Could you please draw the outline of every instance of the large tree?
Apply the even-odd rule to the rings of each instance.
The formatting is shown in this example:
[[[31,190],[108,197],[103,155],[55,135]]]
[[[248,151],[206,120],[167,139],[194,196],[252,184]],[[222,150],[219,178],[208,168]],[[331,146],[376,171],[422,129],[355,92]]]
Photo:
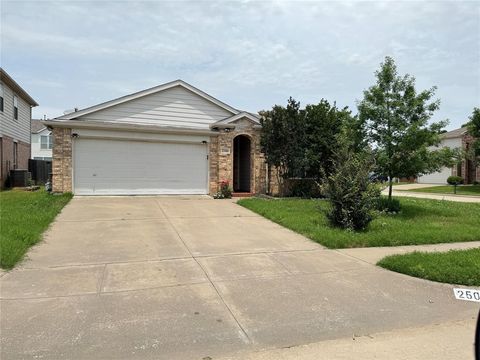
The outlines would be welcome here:
[[[356,120],[347,108],[340,109],[323,99],[317,104],[307,105],[304,109],[300,109],[300,103],[290,97],[286,107],[275,105],[271,110],[260,112],[262,125],[261,144],[267,163],[277,169],[280,176],[280,180],[290,178],[309,178],[321,183],[332,171],[334,154],[338,146],[337,136],[347,122],[353,134]]]
[[[409,177],[437,171],[443,166],[453,160],[453,152],[445,148],[440,149],[436,148],[440,141],[440,131],[447,125],[447,121],[428,123],[439,106],[439,100],[432,100],[435,93],[436,87],[418,92],[415,87],[415,77],[408,75],[400,76],[393,58],[386,57],[379,70],[375,73],[376,83],[364,92],[364,98],[358,103],[359,117],[365,127],[367,136],[373,149],[375,158],[375,168],[378,173],[389,177],[389,199],[392,195],[392,178],[397,177]]]

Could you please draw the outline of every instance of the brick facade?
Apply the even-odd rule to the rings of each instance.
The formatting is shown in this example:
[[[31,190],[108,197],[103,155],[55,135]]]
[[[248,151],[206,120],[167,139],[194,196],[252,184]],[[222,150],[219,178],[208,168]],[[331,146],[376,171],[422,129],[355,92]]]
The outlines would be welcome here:
[[[53,192],[72,192],[72,146],[71,129],[67,128],[54,128],[52,131],[54,145],[52,153],[53,157],[52,160],[52,188]]]
[[[0,139],[0,188],[4,188],[6,185],[10,170],[17,169],[28,170],[28,161],[30,157],[30,144],[21,141],[14,141],[14,139],[8,136],[2,136]],[[17,142],[17,165],[14,164],[14,143]]]

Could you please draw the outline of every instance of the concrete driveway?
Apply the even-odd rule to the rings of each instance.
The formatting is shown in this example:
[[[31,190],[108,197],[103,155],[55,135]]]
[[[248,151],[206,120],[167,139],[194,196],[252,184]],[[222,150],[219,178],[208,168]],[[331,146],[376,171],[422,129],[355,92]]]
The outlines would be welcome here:
[[[454,301],[451,286],[433,283],[386,271],[343,253],[326,249],[227,200],[180,197],[75,197],[45,235],[45,241],[30,251],[28,260],[1,278],[1,359],[51,358],[88,359],[212,359],[241,351],[285,347],[354,335],[359,336],[392,329],[427,325],[446,321],[470,319],[476,315],[478,304]]]

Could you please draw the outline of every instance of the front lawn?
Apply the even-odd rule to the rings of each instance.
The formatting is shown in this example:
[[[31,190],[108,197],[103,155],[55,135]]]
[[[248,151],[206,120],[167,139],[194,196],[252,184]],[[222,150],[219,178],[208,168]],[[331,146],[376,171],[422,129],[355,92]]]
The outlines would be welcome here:
[[[444,185],[442,186],[438,186],[422,188],[407,190],[400,190],[403,191],[419,192],[432,193],[447,194],[451,195],[454,194],[454,186],[450,185]],[[457,188],[457,195],[480,196],[480,185],[458,185]]]
[[[399,198],[403,209],[400,213],[395,215],[381,214],[372,221],[366,231],[358,232],[353,232],[331,227],[324,212],[330,204],[324,200],[284,199],[269,199],[249,198],[238,201],[239,204],[263,216],[292,230],[302,234],[323,245],[330,248],[370,247],[441,243],[471,241],[480,240],[480,204],[409,198]]]
[[[31,192],[21,191],[4,191],[0,193],[0,267],[7,269],[12,268],[17,262],[21,260],[30,247],[40,240],[42,234],[60,211],[69,201],[72,198],[72,194],[52,195],[44,191]]]
[[[439,282],[472,286],[480,286],[480,248],[464,250],[454,250],[443,253],[432,253],[416,252],[408,254],[387,256],[376,264],[392,271],[406,274],[412,276]]]

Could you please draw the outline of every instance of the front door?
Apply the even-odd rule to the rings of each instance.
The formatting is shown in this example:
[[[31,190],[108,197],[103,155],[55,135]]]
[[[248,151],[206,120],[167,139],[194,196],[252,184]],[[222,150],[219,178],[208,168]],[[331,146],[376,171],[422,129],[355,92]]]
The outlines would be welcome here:
[[[234,138],[234,147],[233,155],[234,159],[233,174],[233,188],[234,192],[250,192],[251,166],[251,141],[246,135],[240,135]]]

